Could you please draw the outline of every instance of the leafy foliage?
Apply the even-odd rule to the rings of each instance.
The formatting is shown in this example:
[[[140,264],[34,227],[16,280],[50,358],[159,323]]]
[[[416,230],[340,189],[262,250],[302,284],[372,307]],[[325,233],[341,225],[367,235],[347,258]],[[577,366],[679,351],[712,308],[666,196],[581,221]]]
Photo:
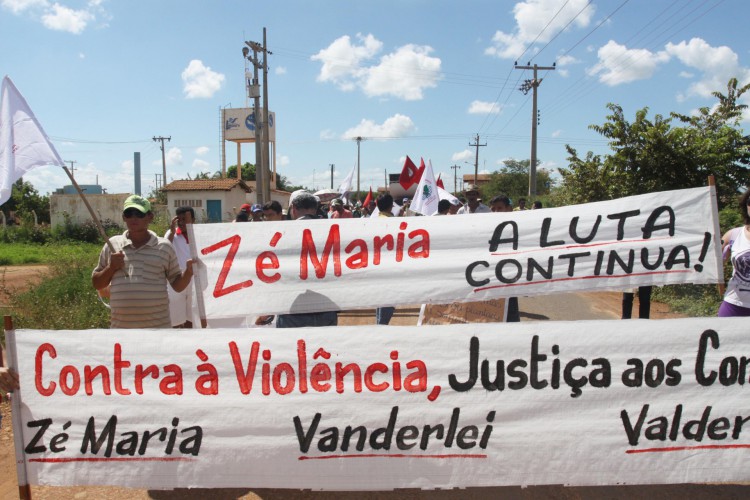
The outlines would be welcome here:
[[[658,114],[652,119],[648,119],[648,107],[637,111],[632,122],[628,121],[621,106],[611,103],[607,106],[611,113],[604,124],[589,127],[610,140],[611,154],[602,157],[589,152],[582,159],[575,149],[567,145],[569,167],[559,169],[562,176],[561,197],[566,203],[582,203],[616,198],[643,193],[704,186],[709,175],[715,176],[720,206],[731,203],[739,190],[750,183],[750,138],[743,135],[738,123],[746,105],[738,103],[738,99],[750,88],[750,84],[737,89],[737,79],[728,82],[726,95],[717,92],[713,94],[719,102],[713,109],[703,108],[693,117],[673,113],[667,118]]]
[[[515,202],[519,198],[527,197],[529,190],[529,178],[530,160],[521,160],[509,159],[503,161],[505,166],[499,170],[492,173],[490,177],[490,181],[481,188],[483,199],[486,203],[494,196],[501,193],[510,197]],[[550,177],[550,173],[545,169],[537,169],[536,174],[536,191],[539,196],[546,196],[555,182]],[[527,207],[531,207],[531,202],[528,202]]]
[[[34,223],[34,213],[36,213],[38,223],[50,223],[50,202],[48,196],[39,194],[32,184],[19,179],[13,184],[10,199],[1,206],[7,218],[12,210],[25,222]]]
[[[87,252],[80,254],[70,253],[67,259],[61,259],[51,264],[50,272],[39,285],[25,292],[19,293],[6,288],[4,282],[0,281],[0,288],[9,298],[9,308],[1,313],[14,315],[14,328],[49,329],[76,329],[107,328],[109,324],[109,311],[99,301],[91,283],[91,271],[97,261]]]

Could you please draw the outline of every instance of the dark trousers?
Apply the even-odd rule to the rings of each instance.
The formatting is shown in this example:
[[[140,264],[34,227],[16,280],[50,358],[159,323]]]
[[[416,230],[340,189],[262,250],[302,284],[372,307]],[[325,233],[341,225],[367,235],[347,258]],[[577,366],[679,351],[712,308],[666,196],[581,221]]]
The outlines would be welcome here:
[[[506,299],[508,302],[508,308],[506,322],[520,322],[520,318],[518,302],[518,297],[510,297]]]
[[[638,287],[639,309],[639,318],[644,319],[648,319],[650,316],[650,301],[652,290],[652,286],[645,286],[641,287]],[[627,293],[623,293],[622,304],[622,319],[630,319],[632,314],[632,309],[634,298],[634,293],[625,292]]]
[[[395,311],[395,307],[389,307],[381,307],[376,309],[376,324],[381,325],[388,325]]]

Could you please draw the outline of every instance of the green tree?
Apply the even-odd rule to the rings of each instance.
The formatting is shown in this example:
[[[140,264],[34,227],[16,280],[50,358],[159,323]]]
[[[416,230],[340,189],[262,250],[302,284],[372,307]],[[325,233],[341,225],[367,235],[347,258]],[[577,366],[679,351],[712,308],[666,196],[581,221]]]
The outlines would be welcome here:
[[[496,195],[502,193],[507,195],[514,201],[519,198],[527,196],[529,189],[529,175],[530,159],[522,160],[509,159],[503,161],[504,167],[492,173],[489,181],[482,189],[483,199],[487,201]],[[538,195],[547,195],[554,183],[548,170],[538,168],[536,174],[536,191]],[[542,162],[537,161],[537,166]]]
[[[256,165],[246,162],[242,165],[241,172],[241,179],[247,181],[256,181]],[[227,168],[227,178],[237,178],[237,165],[232,165]]]
[[[38,223],[50,223],[50,204],[49,197],[45,195],[40,195],[33,185],[20,179],[13,184],[10,198],[2,207],[7,217],[10,211],[15,211],[17,216],[26,222],[34,223],[34,218],[33,213],[36,213]]]
[[[750,86],[738,88],[736,78],[728,82],[728,92],[726,96],[718,92],[713,93],[720,103],[712,109],[704,108],[694,117],[673,113],[667,118],[657,114],[652,121],[648,116],[648,107],[637,111],[632,122],[627,120],[621,106],[609,103],[607,107],[611,112],[604,124],[589,127],[610,140],[611,154],[601,157],[589,153],[582,159],[575,149],[567,145],[569,166],[559,169],[562,177],[561,198],[568,203],[579,203],[609,199],[650,192],[679,189],[706,185],[708,175],[713,174],[716,180],[722,206],[736,197],[736,193],[750,181],[750,153],[748,149],[750,142],[739,127],[739,121],[745,106],[736,102]],[[682,126],[672,126],[673,121]]]

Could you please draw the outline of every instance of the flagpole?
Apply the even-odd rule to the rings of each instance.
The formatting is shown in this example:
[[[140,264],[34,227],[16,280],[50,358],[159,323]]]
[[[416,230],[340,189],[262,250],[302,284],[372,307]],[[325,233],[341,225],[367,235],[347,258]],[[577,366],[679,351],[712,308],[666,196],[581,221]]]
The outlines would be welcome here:
[[[93,220],[101,235],[104,239],[111,252],[115,254],[115,250],[101,222],[94,211],[77,182],[75,180],[72,174],[69,170],[67,166],[63,166],[64,171],[65,171],[89,212]]]

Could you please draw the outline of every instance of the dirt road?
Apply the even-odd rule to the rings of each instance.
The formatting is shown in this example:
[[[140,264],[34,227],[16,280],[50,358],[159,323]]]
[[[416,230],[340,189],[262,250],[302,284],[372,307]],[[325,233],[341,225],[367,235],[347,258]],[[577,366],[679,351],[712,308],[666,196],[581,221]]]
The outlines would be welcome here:
[[[750,485],[653,485],[647,486],[586,487],[544,486],[523,488],[517,487],[477,488],[441,491],[400,490],[395,492],[319,492],[288,490],[182,490],[161,492],[112,487],[65,487],[33,486],[31,490],[34,499],[186,499],[251,499],[340,500],[352,498],[370,500],[415,499],[533,499],[612,499],[657,498],[665,500],[681,500],[685,498],[722,499],[750,498]],[[578,319],[618,319],[620,312],[620,293],[577,293],[538,298],[520,298],[521,321],[573,320]],[[4,419],[0,434],[0,500],[18,498],[12,436],[10,425],[10,405],[4,401],[0,407]],[[343,313],[340,318],[341,325],[374,325],[374,309]],[[417,305],[398,308],[392,321],[392,325],[416,325],[419,310]],[[652,318],[659,319],[677,316],[662,304],[652,304]],[[39,270],[28,269],[23,272],[5,273],[19,283],[39,275]]]

